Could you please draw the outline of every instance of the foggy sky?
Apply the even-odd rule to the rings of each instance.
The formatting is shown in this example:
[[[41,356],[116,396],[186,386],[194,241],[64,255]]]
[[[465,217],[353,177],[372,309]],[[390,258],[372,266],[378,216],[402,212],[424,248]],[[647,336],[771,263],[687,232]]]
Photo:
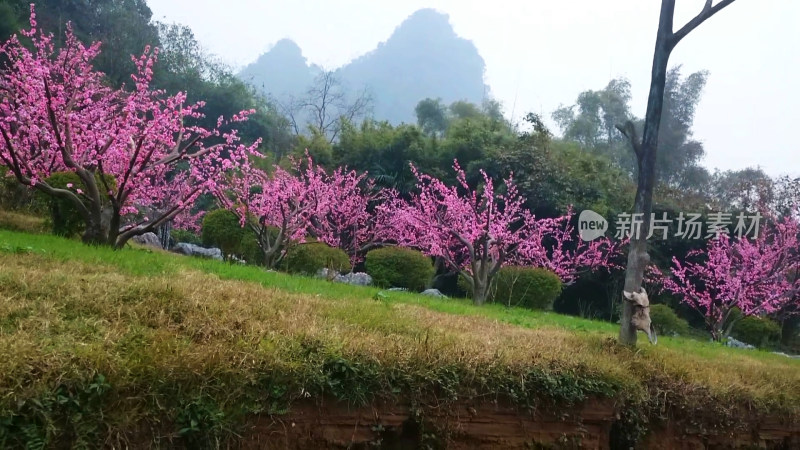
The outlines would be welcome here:
[[[253,61],[283,37],[296,41],[309,61],[332,70],[369,51],[388,38],[396,26],[417,9],[431,7],[447,14],[457,35],[473,41],[487,65],[486,80],[493,96],[503,102],[507,116],[518,121],[528,110],[547,116],[561,104],[573,104],[581,90],[601,89],[613,78],[622,76],[632,81],[632,113],[643,118],[660,3],[656,0],[573,0],[551,1],[415,0],[224,0],[147,0],[156,20],[181,23],[191,27],[204,48],[238,69]],[[684,76],[699,70],[709,70],[710,76],[695,117],[694,137],[705,144],[705,167],[725,170],[759,166],[771,175],[800,175],[800,149],[794,131],[800,124],[800,74],[800,0],[738,0],[697,28],[676,47],[669,64],[682,64]],[[704,0],[677,0],[676,29],[701,10]]]

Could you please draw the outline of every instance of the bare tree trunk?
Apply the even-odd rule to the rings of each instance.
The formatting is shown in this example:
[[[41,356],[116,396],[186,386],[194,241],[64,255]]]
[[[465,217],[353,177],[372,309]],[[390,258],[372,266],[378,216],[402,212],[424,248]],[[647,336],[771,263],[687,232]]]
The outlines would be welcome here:
[[[680,30],[673,32],[673,24],[675,0],[662,0],[661,8],[651,75],[651,84],[649,92],[643,135],[641,142],[631,121],[617,127],[630,140],[637,158],[638,168],[638,181],[634,207],[634,216],[642,219],[641,229],[631,236],[625,279],[624,290],[630,292],[638,292],[641,287],[645,270],[649,262],[646,239],[651,225],[652,200],[653,190],[656,180],[655,168],[659,130],[662,112],[667,68],[671,52],[680,40],[707,19],[735,0],[724,0],[712,7],[712,0],[706,0],[703,10]],[[619,338],[620,343],[628,345],[636,345],[636,329],[631,323],[636,307],[633,303],[624,300]]]
[[[480,277],[473,277],[473,303],[476,305],[480,305],[484,304],[487,298],[488,292],[488,284],[489,284],[487,280],[481,280]]]

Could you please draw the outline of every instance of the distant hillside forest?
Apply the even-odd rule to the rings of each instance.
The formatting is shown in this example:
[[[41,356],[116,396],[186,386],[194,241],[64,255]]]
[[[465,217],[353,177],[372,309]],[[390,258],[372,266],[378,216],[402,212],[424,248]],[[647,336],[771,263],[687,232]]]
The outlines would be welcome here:
[[[153,84],[169,93],[185,91],[190,102],[205,100],[203,125],[213,125],[219,116],[229,117],[241,110],[254,108],[257,112],[239,128],[246,143],[262,137],[267,164],[285,164],[288,158],[308,153],[325,167],[344,166],[369,173],[379,187],[392,187],[406,194],[415,186],[409,163],[448,182],[453,182],[452,163],[457,160],[475,187],[481,182],[480,169],[498,180],[512,174],[530,209],[543,218],[562,214],[571,206],[573,210],[592,209],[610,220],[633,206],[635,159],[625,139],[614,126],[629,120],[641,127],[641,120],[630,110],[631,86],[626,79],[613,79],[605,86],[579,93],[551,115],[559,130],[549,130],[540,116],[529,112],[520,123],[511,123],[504,114],[503,105],[491,98],[483,80],[484,62],[471,42],[455,35],[445,15],[426,9],[413,14],[378,48],[335,71],[325,71],[307,62],[297,44],[284,39],[238,74],[202,49],[189,27],[156,22],[144,0],[44,0],[37,3],[38,24],[63,38],[64,24],[71,20],[77,35],[86,42],[100,39],[104,50],[95,63],[113,86],[129,85],[134,66],[130,57],[149,45],[161,48]],[[798,193],[798,180],[788,178],[772,179],[758,168],[712,173],[700,165],[705,148],[692,134],[694,115],[708,76],[706,72],[684,73],[676,66],[668,74],[658,156],[658,184],[654,211],[676,217],[678,212],[749,211],[762,204],[784,213]],[[580,303],[599,297],[590,293],[611,286],[621,287],[621,280],[588,280],[569,287],[561,299],[564,311],[609,318],[617,313],[601,300],[589,305]],[[0,4],[0,38],[5,39],[27,25],[29,1],[3,0]],[[684,255],[703,242],[671,238],[653,242],[653,256],[659,264]],[[207,198],[198,207],[212,208],[212,201]],[[677,301],[665,299],[681,309]]]

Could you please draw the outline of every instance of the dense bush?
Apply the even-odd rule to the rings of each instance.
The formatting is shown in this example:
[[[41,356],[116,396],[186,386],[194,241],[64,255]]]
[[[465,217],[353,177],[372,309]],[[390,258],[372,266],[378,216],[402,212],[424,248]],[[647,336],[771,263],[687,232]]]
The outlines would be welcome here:
[[[0,208],[9,209],[15,209],[19,206],[16,200],[20,192],[25,190],[21,184],[17,182],[16,178],[9,176],[9,172],[7,168],[3,166],[0,166]]]
[[[49,212],[49,202],[43,196],[37,195],[35,190],[18,182],[16,178],[11,174],[7,167],[0,166],[0,208],[12,211],[20,211],[37,215],[43,215]]]
[[[282,265],[283,269],[290,273],[309,275],[314,275],[321,269],[325,268],[334,270],[341,273],[347,273],[350,269],[350,260],[347,254],[343,250],[331,247],[326,244],[319,242],[312,242],[292,246],[284,257]]]
[[[239,256],[247,262],[247,264],[258,265],[264,265],[264,254],[259,245],[256,234],[251,229],[245,229],[241,238],[240,247],[239,245],[240,252]]]
[[[500,269],[495,277],[489,290],[487,301],[503,304],[507,306],[519,306],[534,309],[551,310],[555,301],[562,292],[562,282],[556,274],[545,268],[537,268],[518,266],[507,266]],[[468,296],[472,296],[472,287],[464,277],[459,277],[458,285]]]
[[[81,233],[85,226],[84,220],[72,201],[65,199],[53,197],[38,191],[36,197],[38,202],[48,205],[52,230],[53,234],[69,237]],[[73,172],[55,172],[44,180],[53,188],[68,189],[77,192],[77,189],[88,190],[79,176]],[[105,175],[105,182],[112,190],[116,189],[116,182],[113,176]],[[104,190],[104,184],[96,174],[96,182],[99,189]],[[106,199],[105,195],[100,197]]]
[[[653,304],[650,308],[650,314],[651,322],[656,331],[660,335],[670,335],[677,334],[683,336],[689,334],[690,327],[687,321],[679,317],[672,308],[663,304]]]
[[[186,230],[178,229],[174,229],[170,231],[170,236],[172,240],[176,243],[187,243],[197,245],[202,245],[202,240],[200,236],[193,232]]]
[[[202,241],[203,245],[213,247],[218,247],[227,259],[232,255],[238,255],[241,250],[241,244],[244,234],[244,229],[240,224],[238,217],[231,211],[224,209],[217,209],[205,215],[202,225]]]
[[[735,324],[732,331],[733,337],[746,343],[760,347],[766,347],[775,344],[780,341],[781,335],[781,326],[771,319],[753,316],[749,316],[742,319]]]
[[[399,247],[385,247],[368,252],[365,259],[366,272],[372,277],[375,284],[382,287],[395,287],[404,288],[415,291],[421,291],[426,288],[434,274],[434,268],[430,258],[418,251]]]
[[[500,269],[495,278],[495,284],[491,294],[491,301],[510,306],[520,306],[533,309],[551,310],[555,300],[562,291],[562,283],[559,277],[549,269],[512,266],[508,266]]]

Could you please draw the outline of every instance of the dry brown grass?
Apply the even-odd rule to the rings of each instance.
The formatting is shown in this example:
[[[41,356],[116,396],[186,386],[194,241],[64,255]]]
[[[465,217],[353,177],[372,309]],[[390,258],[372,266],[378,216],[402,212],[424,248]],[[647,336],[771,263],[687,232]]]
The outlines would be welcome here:
[[[642,414],[690,413],[708,409],[724,422],[742,408],[797,415],[800,402],[800,362],[760,352],[743,352],[685,340],[667,340],[657,347],[621,348],[608,332],[574,332],[555,326],[524,328],[477,315],[448,314],[400,301],[375,301],[354,290],[352,298],[294,293],[185,269],[177,274],[138,276],[125,273],[110,265],[53,259],[43,254],[0,254],[0,417],[16,417],[12,431],[21,432],[23,424],[48,429],[50,438],[69,428],[70,412],[55,406],[37,408],[33,402],[53,398],[59,388],[78,399],[82,421],[104,421],[90,436],[125,436],[127,430],[151,427],[181,428],[182,417],[199,408],[207,413],[198,432],[217,433],[217,422],[230,425],[248,414],[280,411],[300,396],[331,396],[350,402],[365,402],[376,396],[399,396],[424,402],[446,402],[455,397],[508,398],[530,407],[540,401],[571,402],[590,396],[612,396]],[[85,387],[101,373],[110,387],[95,406]]]

